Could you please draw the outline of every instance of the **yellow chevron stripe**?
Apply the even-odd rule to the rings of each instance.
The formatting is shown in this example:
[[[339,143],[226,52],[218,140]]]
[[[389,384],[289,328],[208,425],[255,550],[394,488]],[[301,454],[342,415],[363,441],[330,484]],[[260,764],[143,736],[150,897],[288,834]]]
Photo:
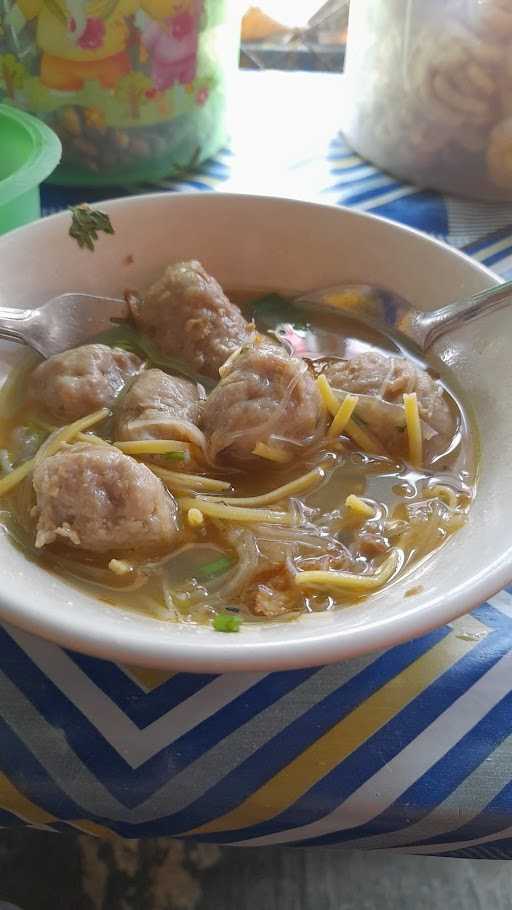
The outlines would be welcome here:
[[[445,671],[475,647],[478,641],[460,637],[454,631],[401,673],[389,681],[266,783],[228,814],[186,833],[214,833],[252,826],[265,821],[281,813],[292,805],[307,791],[388,722]],[[471,632],[486,630],[485,626],[471,618]],[[463,621],[465,631],[469,628],[470,618],[466,617]]]
[[[134,667],[126,665],[120,667],[124,671],[148,693],[152,691],[172,678],[175,674],[150,668]]]
[[[358,164],[365,165],[369,164],[358,156],[354,155],[347,158],[342,158],[329,160],[329,166],[332,167],[333,166],[337,168],[343,169],[351,167]]]
[[[109,829],[90,821],[79,819],[81,820],[71,821],[67,823],[69,826],[82,832],[103,840],[112,841],[122,840],[122,838],[117,834]]]
[[[56,818],[34,804],[19,791],[4,774],[0,773],[0,808],[8,811],[18,816],[23,820],[32,824],[40,825],[43,824],[50,824],[56,820]]]

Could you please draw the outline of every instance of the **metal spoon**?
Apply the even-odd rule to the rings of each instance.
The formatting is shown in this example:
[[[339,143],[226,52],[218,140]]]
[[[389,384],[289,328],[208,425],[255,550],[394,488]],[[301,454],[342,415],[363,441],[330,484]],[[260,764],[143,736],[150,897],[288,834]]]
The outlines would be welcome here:
[[[490,313],[499,311],[512,303],[512,280],[481,292],[473,297],[457,301],[429,312],[419,312],[407,301],[392,292],[368,285],[344,285],[306,293],[295,300],[294,304],[304,307],[310,304],[323,305],[361,321],[385,334],[389,332],[400,335],[415,345],[422,352],[427,352],[440,337]]]
[[[465,300],[455,302],[427,313],[420,313],[410,304],[395,294],[380,288],[367,285],[339,285],[301,295],[292,302],[303,307],[312,304],[327,306],[364,322],[384,333],[391,331],[399,333],[411,341],[422,351],[427,351],[439,337],[491,312],[500,310],[512,302],[512,281],[489,289]],[[111,327],[113,323],[129,319],[129,307],[125,300],[83,294],[67,293],[54,298],[39,308],[30,310],[0,307],[0,337],[27,345],[46,358],[89,341]]]

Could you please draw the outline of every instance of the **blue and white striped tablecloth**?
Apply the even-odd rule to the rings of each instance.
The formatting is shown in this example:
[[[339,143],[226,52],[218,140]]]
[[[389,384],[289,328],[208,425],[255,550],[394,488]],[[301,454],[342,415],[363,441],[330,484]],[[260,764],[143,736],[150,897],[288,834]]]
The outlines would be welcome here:
[[[101,837],[145,837],[167,835],[248,846],[280,843],[383,849],[446,856],[512,859],[512,588],[497,595],[467,617],[389,651],[334,666],[270,674],[241,673],[219,676],[160,673],[116,665],[70,652],[9,627],[0,632],[0,826],[22,824],[62,831],[70,826]],[[336,132],[343,90],[338,76],[265,74],[247,74],[241,83],[244,117],[239,120],[232,147],[180,183],[167,181],[151,189],[271,193],[363,208],[424,230],[467,251],[505,276],[512,273],[512,207],[470,203],[403,185],[353,155]],[[127,193],[114,187],[101,194],[47,186],[44,191],[45,212],[56,211],[72,203]]]

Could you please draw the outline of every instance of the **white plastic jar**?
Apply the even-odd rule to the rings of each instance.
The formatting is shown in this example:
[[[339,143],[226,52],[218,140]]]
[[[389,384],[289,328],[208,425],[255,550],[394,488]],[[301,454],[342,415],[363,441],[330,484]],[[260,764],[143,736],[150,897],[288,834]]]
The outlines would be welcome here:
[[[483,200],[512,200],[512,0],[351,0],[346,69],[345,136],[355,150],[379,166],[401,178],[420,185]]]

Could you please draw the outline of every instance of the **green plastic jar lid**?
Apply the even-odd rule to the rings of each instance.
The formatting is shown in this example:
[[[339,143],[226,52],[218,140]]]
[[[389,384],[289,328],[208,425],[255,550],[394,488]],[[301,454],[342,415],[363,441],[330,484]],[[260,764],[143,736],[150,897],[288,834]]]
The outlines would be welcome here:
[[[6,205],[36,187],[53,172],[60,160],[62,152],[60,140],[54,132],[41,121],[19,109],[0,103],[0,206]]]

